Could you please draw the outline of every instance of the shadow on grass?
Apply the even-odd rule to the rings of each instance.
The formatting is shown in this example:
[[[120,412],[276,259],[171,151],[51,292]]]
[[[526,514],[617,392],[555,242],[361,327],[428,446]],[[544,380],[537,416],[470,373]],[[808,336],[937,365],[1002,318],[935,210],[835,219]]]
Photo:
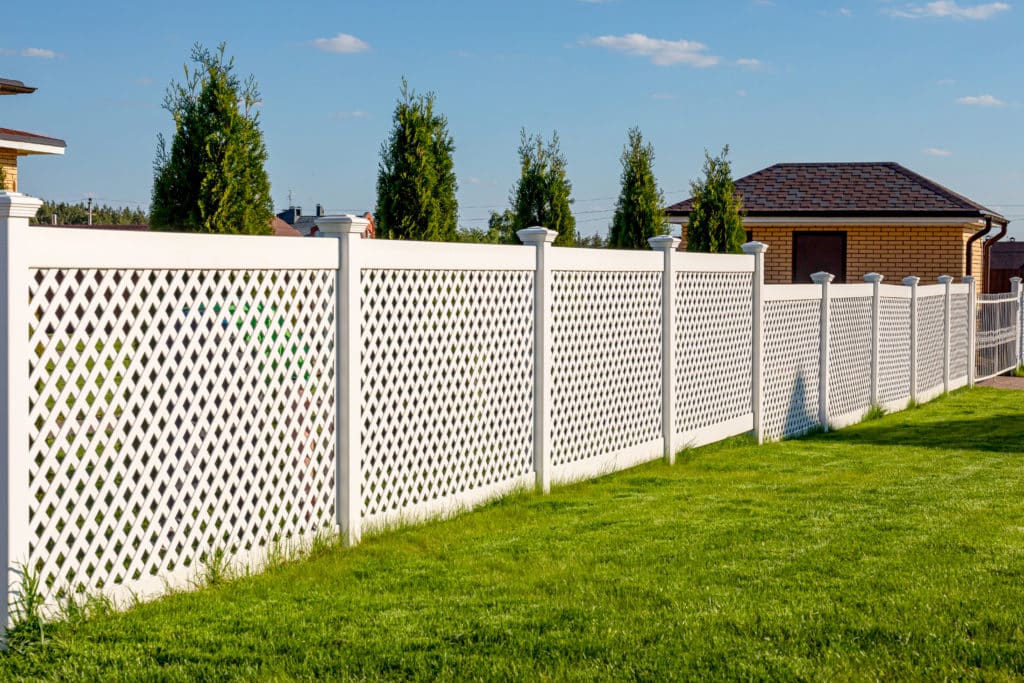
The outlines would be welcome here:
[[[969,450],[1005,453],[1024,453],[1024,416],[1020,411],[997,405],[988,411],[982,406],[971,406],[969,410],[957,411],[955,402],[947,401],[940,406],[911,409],[868,422],[863,422],[842,430],[805,437],[810,440],[890,446],[902,446],[932,448],[946,451]]]

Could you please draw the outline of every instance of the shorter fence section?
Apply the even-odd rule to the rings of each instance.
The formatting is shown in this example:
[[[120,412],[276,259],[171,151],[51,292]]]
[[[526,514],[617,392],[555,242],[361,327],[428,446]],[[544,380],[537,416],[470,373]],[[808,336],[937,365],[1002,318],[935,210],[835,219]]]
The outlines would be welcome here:
[[[976,373],[979,380],[986,379],[1014,369],[1020,362],[1024,350],[1021,339],[1021,327],[1024,302],[1021,297],[1021,278],[1012,278],[1013,290],[1009,293],[981,294],[977,302],[976,318],[977,322]]]

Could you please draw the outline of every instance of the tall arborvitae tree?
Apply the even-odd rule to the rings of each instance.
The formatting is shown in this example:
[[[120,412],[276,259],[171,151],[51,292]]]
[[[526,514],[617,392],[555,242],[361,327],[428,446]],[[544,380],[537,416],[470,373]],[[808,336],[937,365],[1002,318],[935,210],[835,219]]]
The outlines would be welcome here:
[[[628,139],[621,156],[622,171],[621,178],[621,188],[609,236],[609,244],[612,248],[635,249],[649,249],[648,238],[668,233],[663,194],[657,185],[652,169],[654,154],[653,145],[644,142],[640,129],[635,127],[628,131]]]
[[[454,142],[447,129],[447,117],[435,112],[435,94],[417,95],[403,78],[400,98],[396,105],[393,117],[393,128],[389,138],[382,146],[377,180],[376,237],[380,238],[437,241],[455,241],[459,239],[457,224],[458,205],[456,197],[457,183],[453,162]]]
[[[528,136],[524,129],[521,133],[519,152],[521,164],[521,177],[512,191],[510,199],[514,216],[513,227],[515,231],[532,226],[541,226],[558,232],[554,244],[558,246],[575,246],[577,238],[575,220],[571,210],[571,195],[572,187],[566,173],[566,159],[560,150],[557,132],[553,133],[551,140],[546,145],[540,135]]]
[[[719,156],[713,158],[706,150],[702,179],[691,182],[692,204],[686,229],[687,250],[694,252],[727,253],[739,253],[746,238],[742,220],[742,202],[735,188],[731,173],[731,167],[727,157],[730,148],[726,145]]]
[[[233,72],[234,60],[225,58],[225,46],[223,42],[215,53],[197,44],[192,51],[193,69],[185,65],[185,83],[171,82],[163,106],[174,116],[175,132],[169,151],[163,137],[159,135],[152,196],[151,223],[155,229],[214,233],[271,234],[272,205],[269,180],[265,168],[267,156],[256,108],[260,101],[257,87],[251,75],[243,84]]]

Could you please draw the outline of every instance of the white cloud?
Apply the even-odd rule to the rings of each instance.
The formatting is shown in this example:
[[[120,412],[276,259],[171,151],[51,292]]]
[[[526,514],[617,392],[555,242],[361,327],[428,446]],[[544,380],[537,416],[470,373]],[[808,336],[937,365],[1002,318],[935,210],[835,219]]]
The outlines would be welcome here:
[[[150,85],[153,83],[153,79],[149,77],[141,77],[134,80],[137,85],[145,87]]]
[[[652,38],[642,34],[632,33],[620,36],[602,36],[580,42],[584,45],[595,46],[636,56],[650,57],[652,63],[659,66],[666,66],[681,64],[702,68],[713,66],[720,62],[719,58],[706,52],[708,48],[705,44],[686,40],[678,40],[674,41]]]
[[[743,89],[738,89],[740,90],[736,90],[736,95],[740,97],[744,97],[748,94],[747,90]]]
[[[838,14],[845,17],[849,17],[853,15],[853,11],[848,8],[843,7],[838,9]]]
[[[967,96],[958,98],[956,102],[960,104],[991,107],[992,106],[1001,106],[1006,103],[993,96],[986,94],[987,95],[973,96]]]
[[[55,51],[50,49],[30,47],[21,49],[6,49],[0,48],[0,54],[9,55],[15,55],[32,58],[53,59],[62,55]]]
[[[936,85],[941,86],[949,86],[954,84],[957,82],[953,79],[941,79],[936,81]]]
[[[736,64],[743,67],[753,70],[757,70],[763,67],[765,65],[761,60],[753,58],[741,58],[736,60]]]
[[[893,16],[912,19],[927,18],[948,18],[974,20],[986,20],[1001,12],[1010,10],[1011,6],[1003,2],[995,2],[979,4],[968,6],[961,6],[954,0],[937,0],[921,5],[906,5],[903,9],[891,8],[886,12]]]
[[[923,154],[930,156],[941,157],[948,157],[953,154],[948,150],[943,149],[939,148],[930,147],[921,150]]]
[[[340,33],[332,38],[317,38],[312,41],[312,45],[318,49],[326,52],[343,53],[356,53],[368,51],[370,49],[370,45],[364,41],[352,35],[344,33]]]

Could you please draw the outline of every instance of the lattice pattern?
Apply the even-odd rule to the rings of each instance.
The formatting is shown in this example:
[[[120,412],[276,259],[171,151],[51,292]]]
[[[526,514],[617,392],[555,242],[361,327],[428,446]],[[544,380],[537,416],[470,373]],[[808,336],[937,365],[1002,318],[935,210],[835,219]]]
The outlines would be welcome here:
[[[943,385],[944,369],[945,299],[944,295],[918,298],[918,361],[917,388],[920,393]]]
[[[829,366],[828,409],[830,418],[866,411],[870,407],[871,391],[872,323],[872,298],[854,298],[830,299],[829,348]]]
[[[673,290],[675,314],[673,342],[675,382],[674,408],[676,433],[708,427],[751,413],[752,273],[711,273],[681,272],[675,274]]]
[[[661,272],[596,272],[554,271],[552,281],[552,464],[558,465],[610,453],[649,442],[661,437]]]
[[[334,522],[334,271],[233,271],[33,270],[30,289],[30,471],[30,562],[53,592],[94,590],[196,566],[209,550],[248,551]]]
[[[764,367],[763,430],[770,439],[803,433],[820,424],[818,417],[818,397],[820,350],[820,302],[813,300],[795,301],[767,301],[764,305]]]
[[[969,350],[969,328],[971,320],[969,313],[969,298],[967,294],[954,294],[951,298],[951,366],[950,375],[951,379],[957,379],[967,377],[970,369]]]
[[[878,398],[880,403],[886,404],[910,399],[910,299],[881,297],[880,302],[879,329],[879,377]]]
[[[533,347],[534,278],[531,272],[390,270],[365,269],[361,274],[361,344],[363,513],[369,522],[382,515],[399,513],[410,506],[445,500],[469,491],[508,480],[532,471]]]

